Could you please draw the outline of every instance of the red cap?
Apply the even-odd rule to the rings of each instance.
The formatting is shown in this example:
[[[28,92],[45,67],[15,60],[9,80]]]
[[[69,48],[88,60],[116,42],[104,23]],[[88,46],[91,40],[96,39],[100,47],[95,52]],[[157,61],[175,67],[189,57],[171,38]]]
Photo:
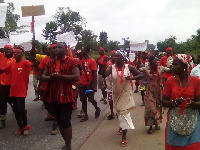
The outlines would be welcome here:
[[[14,48],[10,45],[6,45],[5,44],[4,49],[8,48],[12,49]]]
[[[171,47],[169,47],[165,50],[168,51],[173,51]]]

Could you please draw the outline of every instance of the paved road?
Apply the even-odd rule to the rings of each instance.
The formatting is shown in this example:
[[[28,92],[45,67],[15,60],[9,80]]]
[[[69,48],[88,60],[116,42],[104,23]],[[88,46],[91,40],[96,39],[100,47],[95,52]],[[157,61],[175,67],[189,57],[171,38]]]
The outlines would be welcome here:
[[[135,128],[134,130],[128,130],[127,137],[128,146],[126,147],[121,147],[120,143],[121,141],[121,136],[117,133],[119,125],[118,121],[115,117],[115,119],[110,121],[111,120],[104,119],[95,131],[90,137],[81,147],[79,150],[164,150],[164,133],[166,121],[166,116],[167,110],[164,110],[163,118],[163,122],[161,125],[161,129],[159,130],[155,130],[154,128],[154,132],[151,135],[147,134],[147,129],[149,128],[144,126],[144,107],[141,107],[141,98],[140,93],[134,94],[134,96],[136,104],[136,109],[132,111],[131,116],[132,117]]]
[[[88,104],[89,110],[89,120],[83,123],[79,122],[80,119],[76,117],[80,110],[80,103],[78,100],[78,109],[74,111],[72,116],[73,132],[73,139],[72,146],[73,150],[121,150],[119,149],[128,150],[164,150],[164,130],[166,119],[166,110],[165,112],[163,122],[161,126],[161,130],[155,132],[151,135],[148,135],[146,132],[148,128],[144,126],[144,121],[143,117],[144,111],[144,107],[140,107],[141,101],[141,97],[139,93],[133,95],[136,102],[137,109],[131,113],[136,130],[129,130],[127,136],[128,146],[124,148],[121,147],[120,144],[121,137],[117,134],[118,126],[118,121],[116,118],[111,121],[107,121],[106,117],[109,113],[109,106],[97,101],[101,109],[101,115],[99,119],[95,119],[94,114],[95,109],[90,103]],[[13,134],[17,131],[17,126],[16,121],[10,107],[8,109],[7,119],[6,124],[7,124],[6,128],[0,130],[0,150],[58,150],[65,144],[60,134],[54,135],[50,135],[51,130],[52,122],[45,122],[44,120],[46,116],[46,110],[41,107],[42,102],[39,101],[35,102],[33,101],[34,97],[35,99],[34,92],[31,81],[29,85],[28,95],[26,101],[26,107],[28,111],[28,121],[31,126],[31,134],[28,136],[16,136]],[[102,97],[100,91],[98,91],[95,96],[96,100],[98,100]]]
[[[29,86],[28,95],[26,99],[26,108],[28,111],[28,122],[31,126],[31,131],[29,136],[22,136],[24,135],[16,136],[14,134],[18,127],[15,118],[9,106],[7,115],[6,126],[5,128],[0,130],[0,150],[58,150],[65,144],[60,134],[54,135],[50,135],[51,130],[52,122],[45,122],[44,120],[46,116],[46,110],[41,107],[42,103],[41,101],[34,102],[33,99],[35,98],[32,83],[32,79],[30,76],[30,81]],[[102,121],[109,113],[109,107],[98,100],[102,97],[101,96],[101,93],[98,91],[95,96],[98,101],[99,106],[101,109],[101,116],[96,120],[94,115],[95,111],[94,107],[90,103],[88,104],[89,120],[83,123],[79,122],[80,119],[76,117],[80,110],[80,102],[78,99],[78,109],[74,111],[72,117],[73,133],[72,146],[73,150],[77,150],[89,137],[95,130]]]

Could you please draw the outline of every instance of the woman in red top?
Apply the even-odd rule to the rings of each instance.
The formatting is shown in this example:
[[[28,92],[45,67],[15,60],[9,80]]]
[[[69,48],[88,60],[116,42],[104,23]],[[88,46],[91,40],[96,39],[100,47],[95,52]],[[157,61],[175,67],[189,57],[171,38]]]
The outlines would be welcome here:
[[[180,133],[175,133],[175,130],[172,124],[171,116],[172,118],[171,112],[179,107],[180,108],[179,115],[182,115],[183,112],[188,111],[192,112],[190,108],[199,110],[200,108],[200,80],[196,77],[191,77],[188,73],[188,69],[189,71],[192,66],[192,62],[187,60],[187,55],[183,54],[177,54],[173,61],[172,69],[175,75],[169,78],[168,79],[165,85],[162,102],[164,107],[168,107],[169,111],[167,116],[167,120],[165,134],[165,149],[168,150],[199,150],[200,148],[200,138],[199,134],[200,126],[200,118],[199,113],[198,111],[197,123],[194,130],[191,134],[187,135],[180,135]],[[188,117],[188,121],[186,122],[190,122],[191,117]],[[184,123],[183,124],[182,130],[186,127]],[[177,125],[181,127],[181,123]],[[191,126],[188,127],[191,128]]]

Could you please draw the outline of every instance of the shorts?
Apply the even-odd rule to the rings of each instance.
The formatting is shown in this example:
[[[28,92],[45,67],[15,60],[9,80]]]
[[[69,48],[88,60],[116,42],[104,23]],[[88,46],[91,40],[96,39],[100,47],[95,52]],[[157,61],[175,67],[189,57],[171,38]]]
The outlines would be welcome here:
[[[49,106],[53,115],[56,119],[59,126],[66,128],[72,127],[71,126],[71,118],[73,107],[72,109],[72,104],[70,103],[50,103]]]

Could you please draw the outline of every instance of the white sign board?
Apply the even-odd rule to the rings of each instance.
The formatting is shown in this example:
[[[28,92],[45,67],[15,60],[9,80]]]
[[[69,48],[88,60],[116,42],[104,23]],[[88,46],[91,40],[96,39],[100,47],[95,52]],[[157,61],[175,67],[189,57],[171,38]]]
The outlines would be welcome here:
[[[20,44],[24,49],[24,51],[30,51],[32,48],[32,41],[30,41],[21,43]]]
[[[130,44],[130,50],[133,51],[145,51],[147,48],[147,43],[145,42],[141,43]]]
[[[57,42],[64,42],[68,45],[70,45],[70,47],[76,46],[77,42],[75,39],[75,36],[73,32],[71,31],[69,32],[68,32],[61,34],[57,35],[56,39],[57,37]]]
[[[2,3],[0,3],[0,27],[5,27],[6,16],[8,4]]]
[[[4,47],[6,44],[10,44],[10,39],[8,38],[2,38],[4,39],[0,39],[0,48],[4,48]]]

